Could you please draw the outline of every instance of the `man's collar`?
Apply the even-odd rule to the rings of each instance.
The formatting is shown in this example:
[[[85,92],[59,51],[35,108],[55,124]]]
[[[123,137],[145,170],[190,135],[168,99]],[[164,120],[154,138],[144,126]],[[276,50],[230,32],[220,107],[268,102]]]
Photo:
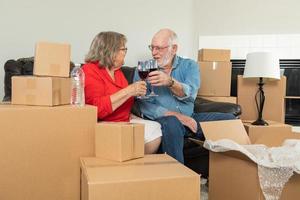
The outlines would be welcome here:
[[[175,68],[173,69],[177,68],[178,62],[179,59],[177,55],[175,55],[173,59],[172,68]]]

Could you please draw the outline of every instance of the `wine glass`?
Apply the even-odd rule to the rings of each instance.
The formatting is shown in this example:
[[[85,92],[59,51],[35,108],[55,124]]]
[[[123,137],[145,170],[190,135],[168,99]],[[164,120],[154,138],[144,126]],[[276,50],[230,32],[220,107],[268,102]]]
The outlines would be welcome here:
[[[146,62],[140,61],[138,61],[138,67],[137,65],[138,74],[141,79],[141,80],[145,81],[147,78],[149,73],[149,69],[146,64]],[[148,98],[148,96],[139,96],[136,98],[143,99]]]
[[[157,60],[153,59],[151,59],[147,62],[149,63],[148,68],[149,66],[149,72],[155,71],[159,69],[158,67]],[[153,96],[151,97],[158,96],[155,92],[154,93],[153,87],[151,84],[151,91],[149,95],[147,96]]]

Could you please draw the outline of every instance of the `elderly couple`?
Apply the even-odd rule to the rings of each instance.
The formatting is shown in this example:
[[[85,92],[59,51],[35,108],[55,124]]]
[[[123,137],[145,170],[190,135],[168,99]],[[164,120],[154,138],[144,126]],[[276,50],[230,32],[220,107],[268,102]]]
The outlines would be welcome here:
[[[193,113],[194,103],[200,84],[200,77],[199,68],[196,62],[192,60],[180,57],[176,54],[178,47],[176,33],[169,29],[162,29],[155,34],[149,47],[161,70],[150,72],[148,76],[147,81],[154,87],[155,93],[159,95],[146,99],[133,98],[145,95],[147,90],[146,82],[140,80],[136,71],[134,78],[134,83],[129,85],[124,75],[120,69],[124,63],[124,59],[127,51],[126,44],[126,37],[122,34],[114,32],[101,32],[93,39],[90,49],[85,59],[86,64],[83,67],[86,77],[85,82],[85,97],[86,103],[97,106],[98,110],[98,119],[102,121],[107,121],[118,122],[122,121],[140,123],[145,124],[145,153],[150,154],[158,151],[165,152],[182,163],[184,162],[183,152],[184,136],[191,133],[201,140],[205,140],[199,122],[206,121],[234,119],[235,118],[232,114],[216,113]],[[130,111],[134,101],[138,101],[144,119],[132,115]]]

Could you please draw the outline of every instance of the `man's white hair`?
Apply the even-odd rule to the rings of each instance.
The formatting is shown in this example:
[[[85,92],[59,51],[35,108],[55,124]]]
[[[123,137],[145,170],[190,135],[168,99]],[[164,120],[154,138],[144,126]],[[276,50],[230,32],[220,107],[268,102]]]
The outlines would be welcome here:
[[[176,44],[177,46],[178,42],[178,38],[177,35],[174,31],[170,30],[169,45],[175,45]]]
[[[164,29],[160,29],[155,35],[160,34],[160,33],[167,34],[168,38],[168,44],[171,46],[175,44],[176,45],[178,45],[178,38],[176,33],[172,30],[168,28],[162,28]]]

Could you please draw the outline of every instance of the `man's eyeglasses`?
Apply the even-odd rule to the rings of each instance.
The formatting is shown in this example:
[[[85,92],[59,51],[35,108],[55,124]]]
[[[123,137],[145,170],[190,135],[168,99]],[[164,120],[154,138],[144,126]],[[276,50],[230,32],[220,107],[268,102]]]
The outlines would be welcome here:
[[[152,51],[157,50],[158,51],[162,51],[164,49],[169,47],[169,45],[164,47],[155,46],[151,45],[149,45],[148,48]]]
[[[121,48],[118,50],[124,51],[126,54],[128,49],[127,47],[123,47],[125,48]]]

